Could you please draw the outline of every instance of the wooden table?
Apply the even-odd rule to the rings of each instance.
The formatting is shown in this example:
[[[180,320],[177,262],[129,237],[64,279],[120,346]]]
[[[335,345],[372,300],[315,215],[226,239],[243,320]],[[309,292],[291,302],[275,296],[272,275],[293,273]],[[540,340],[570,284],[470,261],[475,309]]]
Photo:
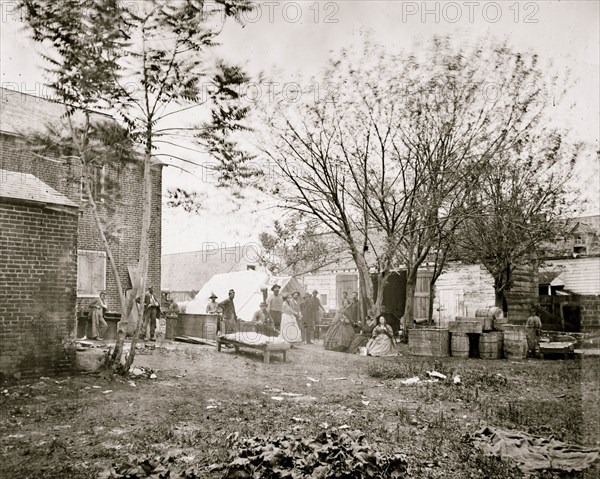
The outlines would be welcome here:
[[[545,354],[559,354],[563,355],[565,359],[569,359],[567,358],[574,353],[574,342],[543,342],[539,344],[540,359],[544,359]]]
[[[240,348],[245,348],[257,350],[263,352],[263,359],[265,364],[270,364],[270,357],[271,353],[282,353],[283,362],[287,362],[286,353],[290,348],[290,344],[282,342],[261,344],[249,344],[221,337],[217,337],[217,351],[220,352],[222,345],[227,345],[235,347],[235,354],[239,353]]]

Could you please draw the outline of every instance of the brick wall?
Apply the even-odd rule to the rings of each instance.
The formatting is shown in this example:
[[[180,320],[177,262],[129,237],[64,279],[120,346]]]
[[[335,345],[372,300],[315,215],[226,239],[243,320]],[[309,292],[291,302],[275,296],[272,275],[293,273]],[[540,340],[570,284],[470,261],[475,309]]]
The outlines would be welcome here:
[[[42,158],[33,154],[29,145],[22,138],[0,134],[0,168],[16,172],[31,173],[66,196],[77,204],[82,204],[78,225],[79,249],[104,251],[90,208],[81,199],[80,183],[82,170],[79,160],[49,159]],[[111,238],[111,245],[124,290],[131,287],[127,266],[137,264],[142,215],[142,164],[132,162],[127,164],[111,166],[108,170],[110,180],[119,184],[120,198],[117,203],[100,205],[101,216],[115,234]],[[147,285],[152,286],[158,296],[161,275],[162,171],[159,165],[153,168],[153,188],[152,219],[150,233],[150,259]],[[109,312],[121,312],[114,278],[107,260],[106,275],[106,289]],[[91,298],[78,298],[77,305],[78,310],[86,310]]]
[[[0,198],[0,351],[0,380],[13,379],[15,374],[27,377],[68,372],[72,366],[73,354],[63,347],[63,342],[74,328],[77,279],[77,214],[45,209],[41,206],[29,205]]]

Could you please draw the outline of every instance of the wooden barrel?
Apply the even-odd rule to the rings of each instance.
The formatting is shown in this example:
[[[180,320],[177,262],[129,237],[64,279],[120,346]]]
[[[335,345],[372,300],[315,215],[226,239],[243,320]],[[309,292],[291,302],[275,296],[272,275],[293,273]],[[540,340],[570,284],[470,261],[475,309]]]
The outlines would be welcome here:
[[[451,356],[456,357],[468,358],[469,356],[470,345],[469,336],[466,334],[453,333],[451,336]]]
[[[503,347],[503,332],[490,332],[479,335],[479,352],[480,358],[485,359],[499,359],[502,357]]]
[[[476,309],[475,316],[478,317],[490,317],[496,319],[500,319],[504,317],[504,314],[501,308],[497,307],[487,307],[483,308]]]
[[[519,330],[506,330],[504,333],[503,348],[505,359],[525,359],[527,356],[527,343],[525,331]]]

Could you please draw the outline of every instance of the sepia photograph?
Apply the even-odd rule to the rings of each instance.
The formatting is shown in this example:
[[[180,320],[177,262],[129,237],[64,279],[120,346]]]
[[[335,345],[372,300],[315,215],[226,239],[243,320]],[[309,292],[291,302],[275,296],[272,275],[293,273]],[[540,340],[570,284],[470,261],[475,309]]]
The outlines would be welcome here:
[[[600,2],[596,0],[0,0],[0,478],[12,479],[596,479],[600,477]]]

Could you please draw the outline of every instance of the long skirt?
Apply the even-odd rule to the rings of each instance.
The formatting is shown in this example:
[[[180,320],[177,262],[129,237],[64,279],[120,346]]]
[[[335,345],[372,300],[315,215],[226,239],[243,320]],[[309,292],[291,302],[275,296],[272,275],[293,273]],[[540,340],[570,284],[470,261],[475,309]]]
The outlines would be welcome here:
[[[371,337],[363,334],[357,334],[353,339],[347,351],[347,352],[351,354],[355,354],[358,353],[360,348],[366,346],[370,338]]]
[[[290,343],[298,343],[302,342],[302,333],[300,328],[296,320],[294,315],[285,314],[282,314],[279,337]]]
[[[90,338],[92,339],[96,338],[101,337],[107,326],[107,324],[103,316],[103,312],[101,308],[93,308],[91,314],[91,333]]]
[[[369,340],[366,346],[367,350],[367,354],[371,356],[383,356],[390,355],[395,353],[395,347],[390,337],[385,334],[378,334],[377,336]]]
[[[343,352],[347,351],[353,340],[355,335],[352,325],[339,320],[332,323],[324,337],[324,349],[329,350]]]

